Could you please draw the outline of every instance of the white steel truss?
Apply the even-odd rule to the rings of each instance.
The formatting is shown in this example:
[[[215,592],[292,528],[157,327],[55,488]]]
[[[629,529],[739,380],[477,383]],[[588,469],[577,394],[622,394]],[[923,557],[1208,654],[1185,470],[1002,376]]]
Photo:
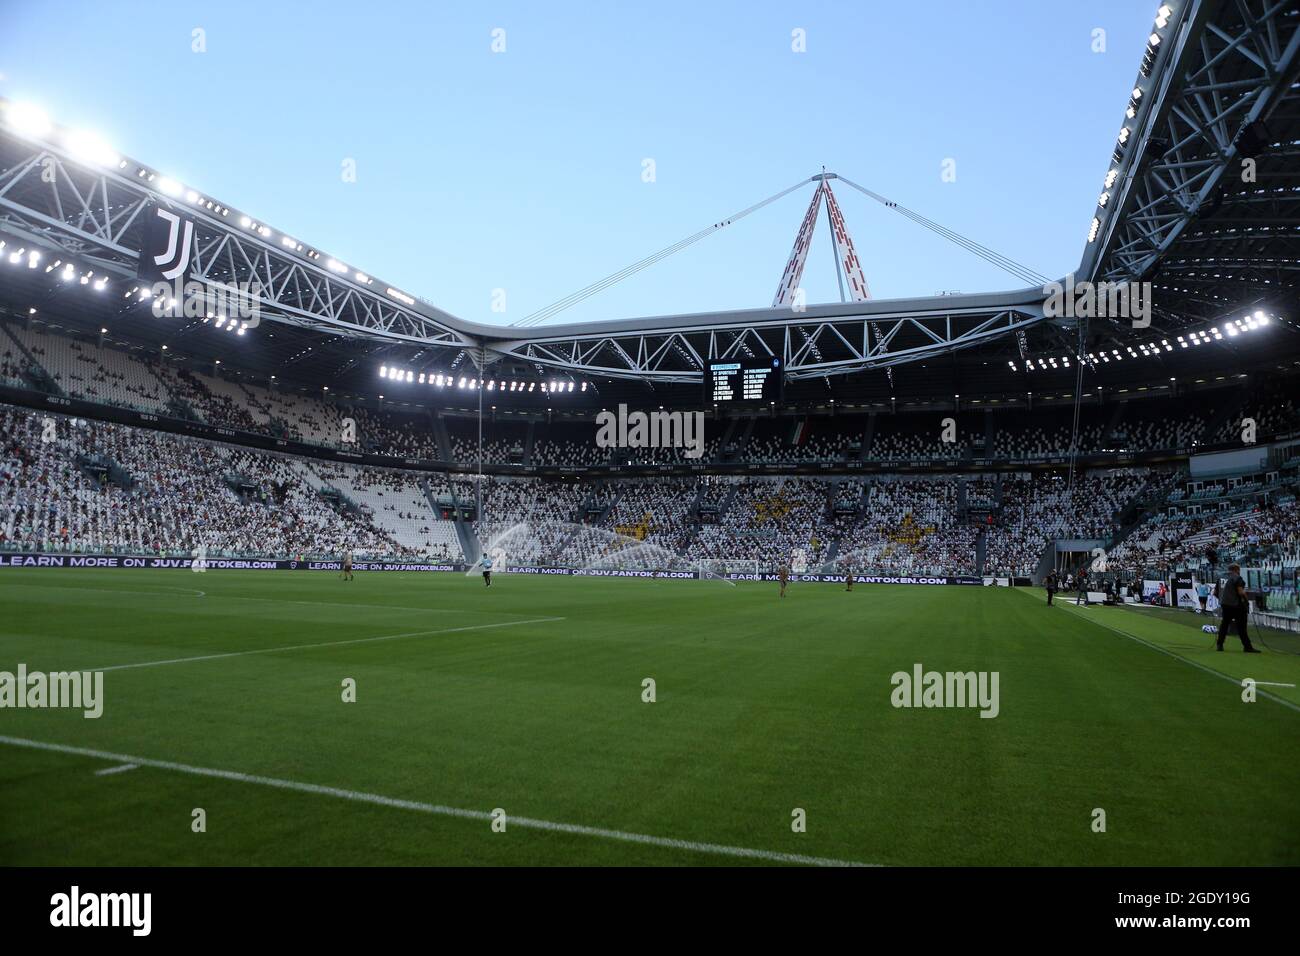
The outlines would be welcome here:
[[[1079,277],[1113,282],[1146,277],[1206,211],[1220,212],[1222,199],[1249,203],[1261,197],[1261,190],[1225,189],[1230,184],[1245,179],[1243,160],[1254,159],[1256,151],[1288,150],[1290,136],[1268,134],[1270,117],[1297,82],[1300,59],[1300,7],[1292,0],[1185,0],[1162,44],[1160,71],[1139,79],[1136,92],[1148,91],[1129,103],[1134,119],[1124,127],[1134,131],[1118,147],[1097,214],[1101,224],[1085,252]],[[1247,227],[1252,216],[1247,211],[1240,226]],[[1267,174],[1260,159],[1261,184]]]
[[[448,322],[391,298],[348,275],[332,273],[325,265],[247,229],[197,204],[161,193],[145,178],[129,174],[131,169],[103,169],[83,165],[50,144],[29,141],[0,128],[0,225],[7,231],[98,265],[108,273],[127,278],[134,276],[142,242],[142,213],[154,203],[179,211],[196,222],[190,280],[243,288],[261,287],[256,298],[264,316],[284,322],[350,335],[432,345],[465,346],[473,340]]]

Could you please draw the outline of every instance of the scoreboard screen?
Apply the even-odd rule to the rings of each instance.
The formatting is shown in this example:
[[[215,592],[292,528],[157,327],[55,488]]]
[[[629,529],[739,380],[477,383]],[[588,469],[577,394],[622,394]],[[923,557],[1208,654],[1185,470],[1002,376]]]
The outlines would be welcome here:
[[[782,401],[783,375],[781,358],[771,358],[763,361],[745,360],[711,361],[706,364],[704,378],[704,402],[715,404],[765,404]]]

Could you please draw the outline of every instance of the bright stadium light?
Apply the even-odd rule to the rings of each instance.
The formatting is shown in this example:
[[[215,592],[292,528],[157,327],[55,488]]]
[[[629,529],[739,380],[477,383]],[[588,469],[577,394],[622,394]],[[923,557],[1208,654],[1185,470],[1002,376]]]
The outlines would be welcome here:
[[[25,136],[33,138],[45,138],[52,131],[52,124],[48,115],[45,111],[31,103],[14,103],[9,105],[6,111],[6,120],[16,131]]]
[[[380,378],[387,378],[388,374],[388,370],[387,366],[381,366],[379,373]]]
[[[160,191],[170,196],[177,197],[181,195],[183,188],[181,184],[175,180],[168,177],[162,177],[157,184]]]
[[[79,130],[68,131],[64,138],[64,142],[73,158],[84,163],[111,167],[119,164],[121,157],[100,137],[95,133]]]

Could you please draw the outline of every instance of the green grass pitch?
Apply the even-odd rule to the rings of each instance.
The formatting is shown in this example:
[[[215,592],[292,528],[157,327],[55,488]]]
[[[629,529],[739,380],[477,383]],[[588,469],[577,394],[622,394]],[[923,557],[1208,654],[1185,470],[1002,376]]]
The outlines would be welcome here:
[[[0,573],[0,671],[105,669],[103,716],[93,721],[72,710],[0,709],[0,864],[71,865],[204,864],[762,864],[814,859],[889,865],[1268,865],[1300,863],[1300,693],[1270,684],[1253,704],[1231,678],[1300,684],[1300,656],[1215,651],[1196,619],[1121,609],[1044,607],[1042,590],[795,584],[781,601],[775,584],[496,575],[492,588],[462,574],[360,573],[348,584],[334,574],[8,569]],[[927,670],[999,672],[1000,714],[983,720],[974,709],[894,709],[890,676],[919,663]],[[193,809],[206,811],[206,832],[192,832]],[[806,811],[806,833],[792,831],[794,809]],[[356,680],[356,702],[343,702],[344,679]],[[1094,808],[1105,810],[1106,832],[1093,832]],[[644,679],[655,680],[656,701],[642,702]],[[490,813],[505,810],[505,832],[494,832]]]

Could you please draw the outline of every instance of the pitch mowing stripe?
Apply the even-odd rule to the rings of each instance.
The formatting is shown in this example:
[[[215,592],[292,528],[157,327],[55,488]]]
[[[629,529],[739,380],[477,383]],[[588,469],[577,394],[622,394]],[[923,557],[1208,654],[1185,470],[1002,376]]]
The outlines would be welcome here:
[[[1083,620],[1118,634],[1204,672],[1227,681],[1238,687],[1244,686],[1241,680],[1197,662],[1114,626],[1091,618],[1082,611],[1075,610],[1071,612]],[[1259,695],[1282,705],[1296,712],[1300,712],[1300,705],[1280,697],[1265,690],[1258,690]],[[1069,609],[1070,605],[1066,603],[1059,606]]]
[[[241,595],[221,594],[220,601],[252,601],[320,607],[339,607],[359,610],[390,609],[441,614],[492,614],[491,610],[410,606],[401,606],[385,604],[332,602],[296,600]],[[52,585],[43,583],[19,582],[17,586],[41,590],[76,590],[115,594],[145,594],[159,596],[181,596],[206,597],[206,591],[192,588],[168,588],[160,585],[161,590],[134,590],[118,588],[102,588],[73,585]]]
[[[36,750],[68,754],[210,778],[336,798],[359,803],[489,823],[494,819],[491,812],[452,807],[333,787],[172,762],[22,738],[0,736],[0,743]],[[619,841],[682,851],[780,863],[828,867],[865,867],[882,865],[654,836],[604,828],[506,815],[508,826]]]
[[[563,617],[544,617],[532,619],[403,633],[363,638],[247,650],[152,661],[123,664],[94,668],[82,668],[82,670],[103,672],[195,662],[306,649],[332,647],[487,629],[496,629],[528,624],[553,622],[567,619]]]

